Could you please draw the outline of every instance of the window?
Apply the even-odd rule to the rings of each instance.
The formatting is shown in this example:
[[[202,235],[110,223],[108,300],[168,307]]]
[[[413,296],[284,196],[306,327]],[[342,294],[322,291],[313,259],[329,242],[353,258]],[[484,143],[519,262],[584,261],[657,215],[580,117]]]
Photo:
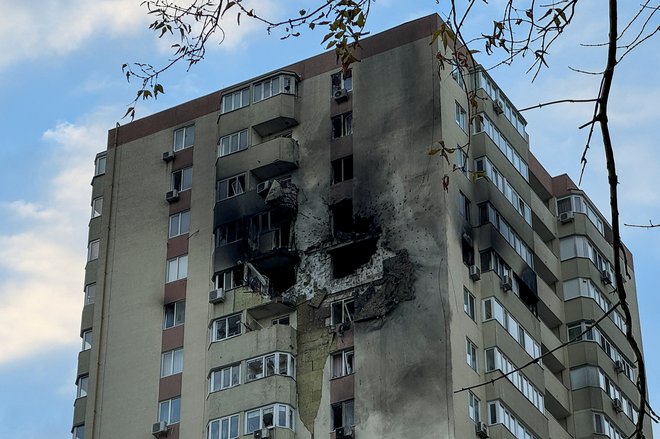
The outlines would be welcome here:
[[[252,359],[246,361],[246,369],[247,373],[246,382],[274,375],[282,375],[295,377],[295,359],[292,354],[277,352],[260,357]]]
[[[75,439],[84,439],[85,437],[85,427],[84,425],[81,425],[73,427],[72,434],[72,438]]]
[[[171,399],[159,402],[159,414],[158,418],[160,422],[165,422],[169,425],[175,424],[180,421],[180,397],[176,397]]]
[[[188,255],[184,255],[168,260],[167,263],[167,267],[166,282],[172,282],[178,280],[183,279],[187,277],[188,265]]]
[[[456,154],[456,158],[457,162],[456,167],[458,169],[466,176],[468,175],[468,156],[467,152],[462,149],[459,144],[457,145]]]
[[[354,308],[354,301],[351,297],[351,299],[345,299],[334,302],[331,305],[331,325],[337,325],[343,323],[350,322],[353,320]]]
[[[287,316],[283,316],[273,319],[272,321],[272,325],[290,325],[290,319],[289,315],[285,315]]]
[[[480,401],[470,390],[468,394],[469,418],[476,422],[480,422],[481,419],[480,414]]]
[[[88,386],[89,376],[87,375],[83,375],[78,378],[77,383],[77,390],[76,397],[79,398],[87,396],[88,392]]]
[[[213,322],[212,331],[212,341],[220,341],[235,336],[240,335],[242,326],[241,321],[241,315],[240,313],[218,319]]]
[[[103,197],[99,197],[92,200],[92,206],[91,219],[95,218],[100,217],[102,213],[103,201]]]
[[[611,301],[600,290],[590,278],[574,278],[563,283],[564,299],[566,301],[579,297],[587,297],[593,299],[604,312],[608,312],[612,306]],[[621,313],[616,310],[608,315],[610,319],[622,332],[626,333],[626,327],[625,320]]]
[[[169,221],[169,230],[168,237],[170,238],[188,233],[190,226],[190,211],[186,210],[175,214],[170,216]]]
[[[347,91],[352,91],[352,70],[350,69],[345,72],[338,72],[331,75],[332,92],[333,97],[337,91],[344,89]]]
[[[467,288],[464,288],[464,310],[467,315],[473,320],[475,320],[475,298],[470,292]]]
[[[332,429],[334,430],[341,427],[351,427],[355,425],[354,418],[354,400],[349,400],[331,405],[332,419]]]
[[[185,320],[185,301],[176,301],[178,302],[169,303],[165,305],[164,318],[164,329],[170,328],[176,326],[183,324]]]
[[[290,94],[295,94],[295,80],[293,76],[289,75],[282,75],[273,77],[261,82],[253,84],[253,101],[255,103],[281,93]]]
[[[86,305],[91,304],[95,302],[96,283],[92,283],[85,286],[84,297],[84,304]]]
[[[222,97],[221,109],[223,114],[232,111],[249,105],[249,88],[246,88],[227,94]]]
[[[223,180],[219,181],[217,187],[217,198],[219,201],[243,194],[246,189],[246,174],[245,173]]]
[[[528,165],[519,154],[485,114],[480,113],[476,119],[476,123],[474,127],[474,134],[485,132],[496,145],[501,152],[520,174],[528,181]]]
[[[176,374],[181,373],[183,368],[183,360],[184,352],[183,348],[176,349],[165,352],[162,353],[161,362],[161,377],[164,377]]]
[[[92,330],[88,330],[83,332],[81,337],[82,339],[82,348],[81,350],[83,351],[91,349],[92,343]]]
[[[490,425],[497,424],[501,424],[512,433],[514,438],[521,439],[537,439],[537,436],[535,435],[523,424],[514,415],[505,405],[498,400],[488,403],[488,420]]]
[[[457,123],[463,130],[467,132],[467,114],[466,112],[458,102],[455,102],[455,118]]]
[[[602,413],[594,413],[594,423],[595,433],[603,435],[611,439],[624,439],[628,437],[628,436],[621,433],[617,426],[611,421]]]
[[[460,66],[458,65],[458,61],[455,61],[452,63],[453,67],[451,74],[452,78],[454,79],[463,90],[465,90],[465,86],[464,73]]]
[[[179,151],[186,148],[190,147],[194,145],[195,137],[195,125],[191,125],[186,127],[181,128],[174,131],[174,140],[173,151]]]
[[[478,372],[478,351],[476,346],[470,339],[466,339],[467,363],[475,372]]]
[[[332,170],[332,179],[331,184],[336,184],[353,178],[353,155],[349,156],[338,159],[331,162]]]
[[[105,174],[106,170],[106,166],[107,158],[105,154],[98,156],[97,157],[95,161],[95,171],[94,175],[96,176],[100,175]]]
[[[542,413],[544,413],[544,394],[536,388],[528,378],[523,374],[522,370],[517,370],[518,368],[497,348],[490,348],[485,351],[486,372],[491,372],[498,370],[505,374],[507,379],[523,394],[525,398],[529,401]]]
[[[484,156],[475,160],[476,170],[481,173],[480,175],[488,178],[507,199],[516,210],[525,220],[528,224],[532,224],[531,208],[530,207],[507,180],[499,170],[494,166],[488,158]]]
[[[246,235],[244,223],[240,220],[223,225],[219,227],[216,231],[216,247],[227,245],[244,239]]]
[[[274,427],[274,426],[292,429],[294,428],[293,419],[294,411],[290,406],[283,404],[274,404],[269,406],[263,407],[248,411],[245,414],[245,434],[251,434],[255,431],[264,428]]]
[[[332,118],[332,139],[338,138],[352,134],[353,130],[352,119],[352,112],[348,112]]]
[[[87,260],[88,262],[94,260],[98,259],[99,255],[100,244],[100,240],[95,240],[88,243],[88,251]]]
[[[469,199],[461,192],[459,192],[459,211],[460,213],[466,220],[469,224],[471,222],[471,218],[470,211],[471,203]]]
[[[248,148],[248,129],[243,130],[223,137],[219,139],[218,147],[218,157],[222,157]]]
[[[231,269],[217,274],[216,273],[215,280],[215,289],[227,291],[231,290],[239,286],[243,285],[243,270],[244,272],[243,265],[239,265]]]
[[[192,167],[182,169],[172,172],[172,189],[175,190],[182,191],[190,189],[192,185]]]
[[[491,223],[505,239],[514,250],[529,266],[533,268],[534,260],[532,251],[508,223],[496,209],[489,203],[485,203],[479,206],[479,217],[480,225]]]
[[[332,377],[335,378],[344,376],[352,374],[354,372],[353,363],[354,357],[353,350],[352,348],[333,354],[332,357]]]
[[[540,346],[533,338],[511,315],[495,298],[490,297],[483,300],[483,322],[493,319],[497,320],[502,327],[519,343],[533,359],[541,355],[541,350]]]
[[[210,377],[210,392],[213,392],[222,390],[240,385],[240,363],[236,364],[212,371]]]
[[[227,417],[213,420],[209,422],[209,439],[235,439],[239,437],[239,415],[235,414]]]

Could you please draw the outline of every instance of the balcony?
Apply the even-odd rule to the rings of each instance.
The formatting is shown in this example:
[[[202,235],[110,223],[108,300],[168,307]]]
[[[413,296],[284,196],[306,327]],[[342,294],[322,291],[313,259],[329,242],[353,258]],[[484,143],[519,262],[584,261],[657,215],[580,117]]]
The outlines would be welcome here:
[[[282,325],[273,325],[258,330],[254,330],[235,337],[220,341],[211,343],[208,353],[209,363],[210,367],[215,367],[238,362],[264,354],[277,351],[296,354],[297,338],[296,330],[290,326]]]
[[[224,179],[240,173],[251,166],[258,165],[250,170],[261,181],[292,171],[298,167],[299,157],[299,146],[297,141],[291,138],[279,137],[250,147],[244,150],[218,158],[216,165],[216,176],[218,180]]]
[[[214,209],[214,227],[218,227],[224,224],[246,217],[250,217],[267,209],[263,198],[257,194],[256,190],[250,190],[240,195],[216,202]]]
[[[563,419],[571,414],[570,394],[569,390],[550,372],[548,371],[544,374],[545,380],[545,409],[554,417],[558,419]]]

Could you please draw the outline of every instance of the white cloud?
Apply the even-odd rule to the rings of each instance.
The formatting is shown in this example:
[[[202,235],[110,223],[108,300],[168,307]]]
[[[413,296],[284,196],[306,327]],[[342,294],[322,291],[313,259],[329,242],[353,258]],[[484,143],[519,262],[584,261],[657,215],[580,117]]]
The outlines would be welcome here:
[[[133,34],[143,29],[148,17],[138,0],[56,0],[32,2],[10,1],[2,2],[2,15],[0,15],[0,40],[12,42],[5,45],[0,53],[0,69],[26,59],[37,59],[44,56],[60,56],[73,52],[88,42],[91,37],[98,34],[120,35]]]
[[[52,172],[42,192],[32,200],[15,200],[0,206],[0,212],[4,217],[15,220],[19,225],[14,232],[0,233],[0,296],[3,312],[3,324],[0,328],[0,364],[16,361],[39,352],[79,343],[78,335],[84,275],[86,228],[90,213],[90,183],[92,176],[94,155],[103,148],[109,118],[104,115],[116,114],[115,110],[106,110],[86,120],[82,124],[62,123],[44,133],[43,138],[50,148],[50,157],[45,157]]]

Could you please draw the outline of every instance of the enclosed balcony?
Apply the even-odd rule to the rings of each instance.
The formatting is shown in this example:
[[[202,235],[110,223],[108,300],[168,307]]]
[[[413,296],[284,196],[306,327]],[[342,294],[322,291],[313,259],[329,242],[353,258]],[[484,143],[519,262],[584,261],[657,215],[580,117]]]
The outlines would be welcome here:
[[[218,180],[230,177],[251,168],[251,172],[261,181],[265,180],[293,171],[298,167],[299,159],[299,146],[297,141],[291,138],[283,137],[278,137],[250,147],[235,153],[219,157],[216,164],[216,175]]]

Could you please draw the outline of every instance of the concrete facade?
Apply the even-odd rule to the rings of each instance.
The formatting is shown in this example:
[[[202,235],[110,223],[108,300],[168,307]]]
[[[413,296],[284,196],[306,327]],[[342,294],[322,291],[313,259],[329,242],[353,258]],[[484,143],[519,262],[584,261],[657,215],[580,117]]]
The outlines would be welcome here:
[[[457,390],[493,379],[566,342],[580,326],[604,314],[611,287],[601,275],[612,261],[611,230],[585,194],[566,176],[551,178],[531,154],[524,121],[501,90],[478,67],[464,74],[469,90],[476,90],[478,121],[462,124],[460,111],[469,109],[468,96],[449,68],[439,70],[435,56],[440,46],[428,44],[441,19],[433,14],[366,39],[348,78],[342,75],[332,52],[320,55],[109,131],[107,150],[97,156],[92,198],[103,197],[103,211],[90,220],[89,241],[94,253],[86,268],[85,287],[95,292],[83,309],[80,334],[88,343],[78,357],[78,380],[88,386],[75,402],[74,435],[97,439],[117,437],[146,438],[165,421],[157,437],[198,438],[274,437],[278,439],[411,437],[422,438],[491,438],[583,439],[599,434],[630,433],[636,414],[633,357],[615,314],[592,333],[508,378],[461,393]],[[428,153],[441,141],[448,147],[469,143],[463,170],[460,150],[445,159]],[[633,277],[626,285],[635,312],[637,303]],[[641,337],[636,311],[633,331]]]

